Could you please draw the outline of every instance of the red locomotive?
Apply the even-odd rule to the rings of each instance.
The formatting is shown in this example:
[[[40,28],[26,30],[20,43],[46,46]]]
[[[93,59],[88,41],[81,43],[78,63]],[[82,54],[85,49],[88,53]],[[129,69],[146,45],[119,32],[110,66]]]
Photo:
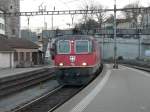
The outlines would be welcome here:
[[[52,59],[54,60],[54,63],[58,71],[57,76],[58,82],[62,84],[69,85],[83,85],[87,84],[95,75],[97,71],[98,73],[100,69],[102,64],[101,61],[100,46],[96,40],[90,36],[76,35],[69,35],[71,36],[66,36],[58,37],[53,44],[53,46],[51,50]]]

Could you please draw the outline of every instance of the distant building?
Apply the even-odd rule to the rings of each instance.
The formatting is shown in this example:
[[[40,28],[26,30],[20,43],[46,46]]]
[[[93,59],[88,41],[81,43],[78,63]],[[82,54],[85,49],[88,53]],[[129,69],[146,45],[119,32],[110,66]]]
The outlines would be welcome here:
[[[42,33],[38,34],[42,37],[48,38],[52,38],[63,35],[72,35],[73,34],[73,30],[72,32],[73,29],[68,29],[70,30],[66,29],[64,30],[58,29],[54,30],[43,30]]]
[[[148,13],[148,11],[146,11],[146,12],[143,16],[143,22],[142,20],[143,26],[143,28],[150,28],[150,13]],[[150,7],[145,10],[148,10],[150,11]]]
[[[0,68],[7,68],[11,67],[9,68],[22,67],[29,67],[34,65],[43,64],[41,63],[43,58],[42,56],[41,58],[41,53],[40,53],[38,48],[40,47],[36,44],[30,41],[24,39],[14,38],[4,39],[6,38],[0,38],[0,46],[1,44],[0,51]]]
[[[125,19],[121,18],[123,19],[116,19],[116,24],[118,29],[125,29],[134,28],[135,27],[133,21],[127,20],[129,19]],[[114,25],[114,19],[112,18],[107,20],[103,23],[103,27],[101,28],[112,29],[113,29]]]
[[[10,37],[8,38],[15,37],[20,37],[20,17],[18,16],[14,16],[10,17],[6,17],[4,18],[5,20],[5,27],[6,31],[5,32],[6,36]],[[20,12],[20,0],[0,0],[0,9],[1,9],[5,12],[13,12],[11,13],[16,12]]]
[[[10,68],[14,67],[14,63],[13,58],[14,60],[14,56],[13,53],[14,55],[14,50],[2,40],[0,38],[0,68]]]
[[[150,7],[146,8],[148,9],[144,9],[147,10],[145,14],[144,12],[143,18],[143,22],[142,20],[143,26],[144,29],[148,29],[150,32],[150,13],[147,13],[150,11]],[[146,44],[150,44],[150,35],[144,35],[140,36],[142,37],[142,43]]]
[[[126,29],[133,28],[133,24],[132,21],[131,21],[127,19],[117,19],[117,23],[116,21],[117,27],[119,29]]]
[[[50,38],[51,38],[55,36],[55,30],[42,30],[43,31],[39,34],[41,37]]]
[[[5,35],[5,20],[3,16],[1,14],[0,17],[0,33],[1,35]],[[1,9],[0,12],[0,13],[4,13]]]
[[[21,38],[29,40],[33,42],[37,42],[38,40],[38,38],[36,32],[32,32],[31,30],[26,29],[22,29],[21,32]]]

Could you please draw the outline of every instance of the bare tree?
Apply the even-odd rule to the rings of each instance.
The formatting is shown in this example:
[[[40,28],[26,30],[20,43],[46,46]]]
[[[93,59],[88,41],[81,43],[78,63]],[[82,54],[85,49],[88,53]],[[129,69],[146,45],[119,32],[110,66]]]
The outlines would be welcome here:
[[[102,23],[105,21],[106,17],[106,12],[104,12],[104,8],[105,9],[103,5],[99,4],[95,4],[93,1],[91,4],[87,5],[83,8],[81,9],[85,10],[89,11],[87,10],[91,10],[94,12],[90,14],[85,13],[84,15],[83,13],[82,19],[83,17],[82,21],[83,19],[86,24],[86,21],[92,20],[96,20],[98,22],[98,26],[100,26],[97,28],[101,28],[102,27]],[[98,13],[94,13],[95,10],[97,12],[98,10]]]
[[[99,28],[101,28],[103,23],[106,19],[106,12],[104,12],[104,8],[105,10],[104,6],[103,6],[100,4],[96,5],[94,5],[90,8],[93,10],[98,10],[99,13],[94,13],[96,21],[97,21],[99,25],[98,24]]]

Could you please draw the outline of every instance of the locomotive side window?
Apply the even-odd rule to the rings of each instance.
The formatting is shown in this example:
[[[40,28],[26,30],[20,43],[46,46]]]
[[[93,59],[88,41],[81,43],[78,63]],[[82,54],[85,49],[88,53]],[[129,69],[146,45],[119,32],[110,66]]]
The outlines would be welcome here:
[[[92,43],[87,40],[77,40],[75,46],[76,53],[88,53],[92,51]]]
[[[68,40],[62,40],[58,41],[58,43],[57,50],[59,54],[66,54],[70,53],[70,44]]]

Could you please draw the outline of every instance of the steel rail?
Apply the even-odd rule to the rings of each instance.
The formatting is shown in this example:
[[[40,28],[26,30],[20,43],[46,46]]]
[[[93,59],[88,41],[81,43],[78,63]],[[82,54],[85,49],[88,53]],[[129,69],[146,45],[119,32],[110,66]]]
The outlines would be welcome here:
[[[148,72],[150,72],[150,68],[141,67],[133,65],[125,65],[125,66],[134,68],[140,70]]]
[[[62,103],[59,103],[49,110],[48,111],[48,112],[52,112],[56,109],[62,105],[66,102],[77,94],[83,89],[87,86],[83,86],[81,87],[80,88],[77,92],[77,93],[67,99]]]
[[[22,73],[24,74],[17,75],[13,77],[7,78],[7,77],[3,79],[0,80],[0,97],[8,96],[9,95],[13,93],[17,92],[33,85],[40,84],[38,83],[43,82],[49,79],[54,77],[54,71],[49,72],[51,71],[48,69],[40,69],[42,70],[33,71],[26,73]]]
[[[58,86],[58,87],[54,89],[43,95],[29,102],[24,105],[13,110],[10,112],[17,112],[22,110],[37,102],[50,95],[56,92],[57,91],[58,91],[64,87],[65,86]]]

